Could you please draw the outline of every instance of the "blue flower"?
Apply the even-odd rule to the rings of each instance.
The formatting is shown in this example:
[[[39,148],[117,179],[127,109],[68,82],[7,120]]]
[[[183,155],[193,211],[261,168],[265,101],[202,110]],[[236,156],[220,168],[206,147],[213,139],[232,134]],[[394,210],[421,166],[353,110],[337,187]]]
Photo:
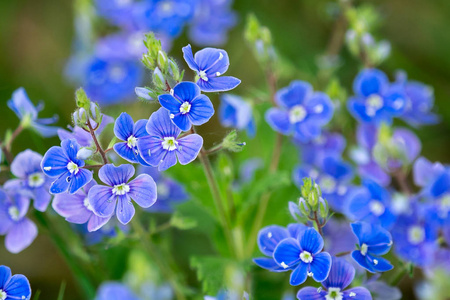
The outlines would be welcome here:
[[[229,94],[225,94],[221,96],[221,100],[219,112],[219,117],[221,124],[225,127],[230,127],[235,128],[239,130],[247,130],[247,134],[251,137],[254,137],[256,129],[251,106],[248,102],[244,101],[241,97],[234,95]]]
[[[151,115],[147,124],[146,129],[149,135],[138,139],[138,149],[143,159],[152,166],[158,166],[160,171],[165,170],[173,166],[177,163],[177,157],[180,164],[185,165],[193,161],[197,156],[203,145],[203,140],[201,136],[197,134],[190,134],[184,137],[177,139],[181,131],[177,126],[173,124],[165,108],[161,108]]]
[[[390,228],[395,221],[395,216],[391,211],[390,205],[391,199],[388,191],[376,183],[370,180],[363,180],[363,186],[349,198],[348,209],[347,214],[353,219],[360,221],[371,222],[369,223],[379,224],[385,228]]]
[[[6,190],[6,192],[0,189],[0,235],[6,235],[5,242],[5,246],[8,251],[12,253],[19,253],[30,245],[37,236],[38,231],[36,225],[30,220],[26,216],[29,207],[30,201],[29,199],[20,194],[15,190]]]
[[[91,180],[88,184],[74,194],[57,194],[52,201],[52,206],[55,211],[69,222],[77,224],[83,224],[87,223],[87,228],[89,232],[95,231],[99,229],[109,221],[110,217],[100,217],[94,214],[92,207],[90,206],[88,193],[91,188],[97,184],[95,180]]]
[[[394,268],[389,261],[379,256],[386,254],[390,249],[392,245],[392,238],[390,233],[381,226],[367,223],[351,223],[352,230],[358,239],[359,243],[359,250],[353,250],[352,255],[353,259],[362,267],[372,273],[389,271]]]
[[[161,105],[168,110],[172,121],[175,125],[183,131],[188,131],[191,127],[193,125],[199,126],[207,122],[214,115],[214,108],[210,100],[206,95],[202,95],[199,86],[191,82],[181,82],[175,86],[172,93],[170,94],[159,95],[158,99]]]
[[[390,85],[387,76],[381,71],[377,69],[363,69],[355,79],[353,85],[355,96],[350,98],[348,102],[348,108],[350,112],[358,121],[366,123],[373,123],[378,125],[384,122],[391,123],[393,116],[398,116],[405,110],[406,104],[406,97],[403,88],[399,84]]]
[[[41,164],[42,171],[49,177],[58,177],[50,186],[50,193],[55,194],[62,193],[67,191],[71,194],[75,194],[78,190],[91,181],[93,176],[91,171],[81,168],[85,165],[84,161],[77,158],[77,154],[81,146],[73,139],[68,140],[61,141],[61,147],[54,146],[49,149],[45,154]]]
[[[290,277],[290,284],[294,286],[299,285],[306,281],[307,277],[312,277],[315,281],[320,282],[324,281],[328,276],[331,266],[331,257],[329,253],[321,252],[324,245],[323,239],[319,233],[313,228],[308,228],[299,234],[297,239],[291,238],[287,238],[281,241],[276,247],[273,253],[273,256],[276,263],[285,269],[291,269],[293,270]]]
[[[133,166],[128,164],[116,167],[111,164],[107,164],[100,169],[98,174],[101,181],[109,186],[98,185],[93,187],[89,190],[88,196],[90,205],[96,215],[104,218],[112,216],[115,210],[118,219],[122,224],[126,224],[130,222],[136,212],[131,200],[134,200],[140,207],[147,208],[155,203],[157,196],[156,184],[152,178],[146,174],[142,174],[138,176],[132,181],[128,182],[134,174],[135,170]]]
[[[348,300],[371,300],[372,297],[369,291],[363,287],[357,287],[346,290],[344,289],[349,286],[353,280],[355,275],[355,270],[352,265],[342,258],[333,257],[331,268],[328,278],[322,282],[324,289],[313,287],[307,287],[303,288],[298,292],[297,297],[300,300],[329,300],[333,299]]]
[[[326,224],[323,228],[323,234],[325,242],[325,250],[332,255],[336,255],[340,253],[350,252],[354,249],[357,239],[353,233],[347,221],[333,218],[330,218]]]
[[[445,168],[440,162],[432,163],[424,157],[419,157],[415,162],[413,166],[413,174],[414,182],[417,186],[422,187],[429,187],[439,176],[445,172]]]
[[[274,260],[273,255],[275,249],[279,243],[283,240],[288,238],[292,238],[296,239],[300,233],[304,231],[307,227],[302,224],[291,224],[286,228],[277,225],[273,225],[265,227],[259,231],[257,240],[259,249],[262,253],[269,257],[265,257],[257,258],[253,259],[254,263],[263,268],[273,272],[283,272],[288,270],[280,265]]]
[[[50,137],[56,135],[58,129],[57,127],[47,126],[54,123],[59,119],[56,115],[51,118],[42,119],[38,119],[38,113],[44,108],[42,103],[35,107],[29,99],[26,93],[24,88],[19,88],[12,94],[12,99],[8,100],[7,104],[10,109],[16,114],[24,125],[32,127],[34,129],[44,137]]]
[[[24,275],[18,274],[12,276],[11,270],[8,266],[0,265],[0,299],[5,300],[11,300],[18,299],[29,300],[31,297],[31,288],[28,279]]]
[[[186,191],[184,186],[180,183],[166,176],[161,172],[158,171],[156,167],[142,167],[140,171],[141,174],[147,174],[151,176],[154,180],[156,182],[157,188],[158,201],[153,205],[146,210],[152,212],[168,213],[172,212],[173,208],[176,204],[181,203],[189,199],[189,196]]]
[[[117,119],[114,126],[114,132],[116,137],[126,142],[115,143],[114,149],[117,154],[124,159],[132,163],[140,163],[146,165],[145,161],[141,157],[138,150],[137,146],[137,142],[139,138],[149,135],[147,134],[145,127],[148,121],[144,119],[138,120],[135,124],[133,120],[130,115],[124,112]]]
[[[307,142],[320,136],[322,127],[330,121],[332,117],[334,108],[332,103],[328,96],[324,93],[318,92],[314,92],[310,84],[303,81],[293,81],[289,86],[277,91],[275,99],[280,108],[270,108],[266,113],[265,118],[268,124],[275,130],[283,134],[288,135],[293,134],[294,138],[302,142]]]
[[[205,48],[197,52],[194,57],[190,44],[182,49],[184,58],[188,65],[192,70],[196,71],[199,78],[196,83],[197,83],[203,92],[219,92],[228,91],[233,89],[240,84],[241,80],[230,76],[221,76],[228,70],[229,62],[229,58],[227,52],[224,50],[212,48]]]
[[[139,298],[125,285],[121,283],[115,282],[104,282],[99,288],[96,295],[95,300],[139,300]]]
[[[17,155],[11,165],[11,172],[19,179],[14,179],[10,180],[5,183],[5,188],[16,189],[17,191],[25,196],[33,199],[35,208],[40,211],[45,211],[51,199],[51,196],[48,191],[52,180],[44,175],[41,168],[42,155],[41,155],[28,149]]]
[[[301,154],[301,161],[310,164],[319,166],[323,162],[324,158],[329,157],[341,158],[346,146],[346,141],[342,134],[337,133],[323,132],[320,136],[306,143],[294,139],[294,143],[299,147]]]

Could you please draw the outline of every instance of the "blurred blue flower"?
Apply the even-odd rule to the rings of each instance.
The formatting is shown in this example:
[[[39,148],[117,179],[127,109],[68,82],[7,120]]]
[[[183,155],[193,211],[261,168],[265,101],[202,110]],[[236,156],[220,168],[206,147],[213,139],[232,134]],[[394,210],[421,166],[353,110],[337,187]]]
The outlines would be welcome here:
[[[18,274],[12,276],[11,270],[8,266],[0,265],[0,299],[5,300],[11,300],[16,299],[29,300],[31,297],[31,288],[28,279],[24,275]]]
[[[303,288],[297,293],[297,298],[301,300],[329,300],[333,299],[348,300],[371,300],[372,297],[369,291],[363,287],[357,287],[345,290],[351,283],[353,281],[355,274],[355,270],[352,265],[342,258],[333,257],[331,267],[328,278],[322,282],[324,288],[308,287]]]
[[[95,300],[140,300],[127,286],[121,283],[117,282],[104,282],[99,288],[96,295]]]
[[[371,123],[379,125],[383,122],[391,123],[393,117],[401,115],[406,107],[406,96],[401,85],[395,84],[390,85],[386,74],[377,69],[364,69],[356,77],[353,84],[353,88],[355,96],[350,98],[348,102],[348,108],[351,114],[359,121],[365,123]]]
[[[136,212],[131,200],[134,200],[140,207],[147,208],[155,203],[157,196],[156,184],[152,178],[146,174],[141,174],[131,181],[128,182],[134,174],[135,170],[132,165],[121,165],[117,167],[111,164],[107,164],[100,169],[98,174],[101,181],[109,186],[97,185],[89,189],[88,197],[91,208],[97,216],[104,217],[111,217],[115,211],[118,219],[122,224],[126,224],[130,222]]]
[[[171,120],[177,127],[183,131],[188,131],[193,125],[198,126],[208,122],[214,113],[214,108],[209,98],[201,93],[199,86],[191,82],[181,82],[174,87],[170,94],[159,95],[158,99],[162,107],[168,110]]]
[[[293,134],[294,138],[303,142],[307,142],[320,136],[322,127],[330,121],[333,115],[333,104],[329,98],[325,93],[318,92],[314,92],[310,84],[303,81],[293,81],[289,86],[282,89],[276,93],[275,99],[280,108],[270,108],[266,113],[265,118],[269,125],[275,130],[283,134],[288,135]]]
[[[386,254],[390,249],[393,243],[391,235],[388,231],[379,225],[362,222],[363,223],[355,223],[351,224],[352,231],[358,239],[359,243],[359,250],[353,250],[352,255],[353,259],[362,267],[372,273],[389,271],[394,268],[389,261],[379,256]]]
[[[247,130],[248,137],[254,137],[256,131],[255,122],[253,116],[252,109],[251,105],[240,97],[235,95],[227,94],[223,94],[220,99],[221,99],[219,111],[219,118],[222,126],[227,127],[235,128],[239,130]]]
[[[342,134],[326,132],[321,132],[323,133],[319,136],[306,143],[304,143],[294,138],[294,142],[299,148],[301,155],[301,161],[316,166],[320,166],[324,159],[328,157],[333,157],[337,159],[340,159],[346,147],[346,141]]]
[[[7,181],[4,186],[8,189],[14,189],[25,196],[34,200],[34,207],[40,211],[45,211],[51,199],[51,196],[48,191],[52,180],[44,175],[41,168],[42,155],[28,149],[17,155],[11,165],[11,173],[19,179],[12,179]]]
[[[38,119],[38,114],[44,107],[43,103],[41,103],[36,106],[31,102],[26,93],[24,88],[18,88],[13,94],[11,99],[7,103],[8,107],[14,112],[21,121],[22,126],[26,127],[29,126],[35,130],[44,137],[50,137],[56,135],[58,128],[59,127],[47,126],[54,123],[58,120],[58,116],[56,115],[51,118]]]
[[[331,266],[331,257],[329,253],[321,251],[324,245],[323,239],[319,233],[313,228],[309,228],[299,233],[298,238],[287,238],[278,243],[278,244],[273,252],[273,257],[278,265],[285,269],[291,269],[293,270],[290,277],[290,284],[294,286],[299,285],[306,281],[307,277],[312,277],[315,281],[320,282],[324,281],[328,276]]]
[[[98,184],[93,180],[74,194],[66,194],[68,193],[57,194],[54,198],[52,204],[53,209],[60,215],[65,218],[67,222],[78,224],[83,224],[87,223],[87,228],[89,232],[95,231],[99,229],[109,221],[110,217],[100,217],[94,214],[93,210],[89,202],[88,191],[94,186]]]
[[[73,139],[61,141],[61,147],[55,146],[51,147],[45,154],[41,162],[42,171],[49,177],[59,177],[54,181],[53,181],[50,187],[50,193],[55,194],[62,193],[67,191],[71,194],[75,193],[82,187],[91,181],[93,177],[92,172],[83,168],[86,162],[77,158],[77,154],[80,149],[80,145]]]
[[[344,253],[352,251],[357,243],[357,239],[353,233],[349,225],[348,221],[344,220],[339,220],[335,218],[330,218],[326,224],[323,228],[323,236],[325,244],[324,248],[326,252],[330,253],[330,255],[335,255]]]
[[[229,58],[227,53],[225,50],[212,48],[205,48],[197,52],[194,57],[190,44],[182,49],[183,51],[183,56],[189,67],[197,73],[198,79],[196,83],[204,92],[220,92],[232,90],[240,84],[241,80],[230,76],[221,76],[228,70],[229,64]]]
[[[424,157],[419,157],[415,162],[413,166],[413,176],[414,182],[417,186],[422,187],[426,187],[430,185],[438,176],[445,172],[445,168],[440,162],[432,163]]]
[[[0,188],[0,235],[6,235],[5,240],[5,246],[8,251],[12,253],[19,253],[30,245],[37,236],[38,232],[36,225],[31,220],[26,217],[30,203],[29,199],[18,193],[18,191],[9,189],[5,191]]]
[[[203,140],[201,136],[197,134],[190,134],[179,139],[178,138],[181,131],[177,126],[173,124],[165,108],[161,108],[157,111],[152,113],[146,126],[146,129],[149,135],[138,139],[138,149],[143,159],[151,166],[158,166],[160,171],[166,170],[177,163],[177,157],[180,164],[185,165],[193,161],[197,156],[203,145]]]

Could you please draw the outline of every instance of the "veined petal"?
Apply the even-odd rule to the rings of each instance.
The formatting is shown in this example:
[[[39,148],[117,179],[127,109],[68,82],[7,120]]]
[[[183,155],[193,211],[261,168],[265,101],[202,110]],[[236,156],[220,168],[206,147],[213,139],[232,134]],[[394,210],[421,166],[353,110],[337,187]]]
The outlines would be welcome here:
[[[350,289],[343,292],[343,300],[372,300],[372,298],[371,294],[366,288],[362,287],[356,287],[351,289]]]
[[[273,253],[273,257],[278,264],[285,268],[292,267],[296,265],[300,262],[300,256],[301,250],[298,244],[298,241],[292,238],[288,238],[283,240],[278,244]]]
[[[296,105],[301,105],[313,94],[313,89],[310,83],[303,81],[293,81],[289,86],[281,89],[276,93],[275,97],[275,101],[282,107],[287,109],[291,108]]]
[[[135,213],[135,209],[128,194],[118,196],[118,203],[116,211],[116,215],[120,223],[121,223],[125,225],[129,223],[133,217]]]
[[[28,280],[25,276],[20,274],[15,274],[17,275],[12,276],[7,286],[4,286],[4,290],[8,296],[7,299],[20,299],[29,300],[31,295],[31,288]]]
[[[11,270],[9,267],[2,265],[0,267],[0,285],[1,287],[5,287],[7,282],[10,280],[11,276]]]
[[[146,130],[146,125],[148,121],[147,119],[142,119],[140,120],[139,120],[135,123],[133,131],[133,135],[138,138],[143,137],[148,135],[147,131]]]
[[[290,237],[289,234],[285,228],[277,225],[274,225],[265,227],[259,231],[258,238],[257,240],[260,251],[264,254],[268,256],[272,256],[273,252],[278,244],[280,242],[284,239]]]
[[[71,195],[69,194],[59,194],[55,196],[52,202],[52,208],[60,215],[65,218],[69,217],[69,216],[77,214],[81,212],[86,213],[86,209],[83,204],[85,196],[79,193]]]
[[[98,174],[101,181],[111,186],[112,187],[128,182],[130,178],[134,175],[135,171],[134,167],[132,165],[128,164],[121,165],[117,167],[112,164],[108,164],[101,167]]]
[[[201,93],[200,89],[195,83],[186,81],[187,82],[181,82],[176,85],[173,89],[173,93],[175,98],[180,101],[183,102],[190,102]]]
[[[381,257],[374,257],[370,255],[367,256],[371,258],[373,269],[377,272],[385,272],[393,269],[393,267],[389,261]]]
[[[272,129],[286,135],[290,133],[291,129],[291,125],[289,121],[289,115],[287,111],[282,110],[278,108],[270,108],[270,109],[266,111],[265,118],[266,122],[272,127]]]
[[[113,146],[114,150],[119,156],[128,161],[132,163],[136,163],[138,162],[138,158],[136,157],[140,154],[136,153],[137,149],[137,148],[132,147],[131,149],[126,142],[120,142],[122,143],[117,143]]]
[[[159,138],[151,136],[146,136],[138,139],[138,149],[141,156],[143,160],[149,164],[154,167],[158,166],[166,154],[167,150],[163,149],[162,144],[162,140]]]
[[[43,186],[41,187],[32,191],[33,195],[34,204],[34,208],[39,211],[44,212],[47,208],[49,204],[51,199],[51,195],[50,195],[48,190],[48,186]]]
[[[106,186],[96,185],[90,189],[88,194],[89,202],[94,212],[97,216],[104,217],[109,217],[113,214],[116,205],[117,197],[112,194],[112,188]]]
[[[253,262],[260,267],[270,271],[273,272],[284,272],[288,270],[280,266],[275,262],[273,258],[262,257],[260,258],[255,258],[254,257]]]
[[[307,228],[303,233],[299,234],[298,239],[299,244],[301,250],[306,251],[312,254],[316,254],[318,253],[323,249],[324,243],[323,239],[319,233],[313,228]]]
[[[188,117],[188,114],[186,114],[178,113],[173,116],[172,121],[177,127],[183,131],[189,131],[192,125]]]
[[[44,125],[40,124],[36,122],[31,122],[31,127],[41,135],[41,136],[46,138],[56,136],[58,132],[60,129],[59,127]]]
[[[208,74],[215,74],[218,72],[223,75],[228,69],[229,63],[229,58],[227,53],[225,50],[213,48],[205,48],[195,53],[194,59],[200,71],[204,71]]]
[[[307,278],[309,264],[303,263],[305,262],[300,262],[300,263],[293,271],[290,276],[290,284],[294,286],[300,285],[301,284],[305,282]]]
[[[352,257],[360,266],[364,268],[370,272],[374,273],[375,272],[371,264],[369,264],[366,258],[366,256],[363,256],[359,250],[354,250],[352,253]]]
[[[178,159],[181,165],[185,165],[195,160],[203,145],[203,139],[200,135],[196,134],[191,134],[178,140],[178,147],[176,150]]]
[[[131,116],[125,112],[123,112],[116,120],[114,126],[114,134],[120,139],[124,141],[128,141],[126,140],[133,134],[134,122]]]
[[[70,139],[68,140],[63,140],[61,143],[61,147],[64,152],[66,157],[70,159],[70,161],[74,162],[75,163],[80,167],[84,166],[84,161],[77,159],[77,153],[80,149],[80,145],[77,143],[75,139]]]
[[[191,108],[188,114],[189,118],[193,125],[199,126],[209,121],[214,114],[214,109],[213,105],[210,100],[206,95],[199,95],[193,99],[191,103]]]
[[[22,87],[13,92],[12,97],[7,103],[8,107],[15,112],[17,116],[21,119],[27,114],[29,114],[30,115],[32,120],[37,118],[38,111],[37,110],[28,97],[24,88]]]
[[[295,224],[289,224],[287,227],[289,233],[291,238],[297,239],[300,233],[301,233],[308,228],[306,225],[298,223],[293,223]]]
[[[353,281],[355,273],[354,267],[343,258],[333,257],[332,262],[331,269],[327,279],[322,283],[324,287],[328,289],[328,288],[332,287],[339,288],[342,290],[346,288]]]
[[[177,126],[173,124],[166,109],[162,107],[156,111],[157,112],[152,113],[146,126],[146,129],[149,135],[155,137],[176,137],[180,134],[181,130]]]
[[[65,154],[61,147],[53,146],[46,152],[41,162],[41,167],[43,172],[48,176],[52,177],[56,177],[68,171],[67,169],[67,165],[70,161],[68,157]]]
[[[11,171],[16,177],[21,178],[26,178],[30,174],[41,171],[40,165],[43,157],[38,153],[27,149],[16,156],[11,164]]]
[[[87,184],[92,180],[93,176],[92,171],[85,169],[79,169],[78,173],[71,176],[71,179],[69,189],[69,193],[73,194],[75,193],[81,188]]]
[[[102,227],[110,220],[111,216],[107,217],[100,217],[94,214],[92,214],[88,222],[87,227],[87,228],[89,232],[93,232],[98,230]]]
[[[357,76],[354,81],[353,85],[353,89],[356,95],[367,97],[373,94],[381,94],[388,88],[389,81],[386,75],[381,71],[377,69],[363,69]]]
[[[162,159],[159,164],[158,169],[160,171],[164,171],[175,165],[177,163],[177,159],[176,152],[174,151],[167,151],[165,156]]]
[[[327,292],[317,288],[311,287],[306,287],[301,289],[300,289],[298,293],[297,294],[297,299],[302,300],[326,300],[326,296]]]
[[[49,190],[51,194],[57,194],[65,192],[69,188],[70,184],[71,179],[72,180],[71,176],[67,170],[66,172],[53,182],[52,183]]]
[[[202,91],[207,92],[222,92],[231,90],[238,86],[241,82],[241,80],[237,78],[230,76],[222,76],[218,77],[210,77],[207,82],[202,79],[197,80],[197,84],[201,89]]]
[[[332,261],[331,258],[330,254],[326,252],[322,252],[315,255],[310,265],[310,270],[312,274],[313,279],[318,282],[322,282],[323,281],[328,277],[330,270]]]
[[[133,200],[140,206],[144,208],[148,208],[156,202],[157,196],[157,190],[156,183],[150,175],[146,174],[141,174],[129,183],[130,190],[128,194],[131,198]]]
[[[194,59],[193,52],[192,54],[192,49],[190,44],[188,44],[188,45],[182,48],[183,56],[190,69],[194,70],[195,71],[199,70],[199,68],[197,64]]]
[[[20,222],[16,223],[11,227],[6,236],[5,241],[5,246],[8,251],[12,253],[18,253],[26,248],[33,242],[36,237],[38,232],[35,224],[30,220],[24,217]]]
[[[162,107],[163,107],[167,110],[172,114],[176,114],[180,113],[180,106],[184,103],[177,99],[173,96],[169,94],[166,94],[158,96],[158,99]]]

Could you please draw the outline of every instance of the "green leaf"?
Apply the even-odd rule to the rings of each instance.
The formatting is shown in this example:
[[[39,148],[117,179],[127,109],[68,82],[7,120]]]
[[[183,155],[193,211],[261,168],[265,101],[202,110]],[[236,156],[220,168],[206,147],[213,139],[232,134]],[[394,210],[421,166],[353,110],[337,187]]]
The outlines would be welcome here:
[[[223,286],[225,279],[225,274],[227,266],[231,264],[232,260],[221,257],[212,257],[204,256],[202,257],[192,257],[190,261],[191,267],[195,269],[197,274],[198,279],[202,282],[202,288],[204,293],[211,295],[216,295]]]
[[[117,138],[118,137],[114,136],[108,145],[107,149],[109,149],[113,147],[117,140]]]
[[[58,300],[62,300],[64,299],[64,295],[66,286],[66,282],[64,280],[61,284],[57,299]]]
[[[41,292],[40,290],[37,290],[34,295],[33,300],[39,300],[39,299]]]
[[[177,212],[173,213],[171,219],[170,218],[170,223],[172,226],[181,230],[186,230],[191,229],[197,226],[197,221],[193,218],[182,216],[180,212],[176,211]]]

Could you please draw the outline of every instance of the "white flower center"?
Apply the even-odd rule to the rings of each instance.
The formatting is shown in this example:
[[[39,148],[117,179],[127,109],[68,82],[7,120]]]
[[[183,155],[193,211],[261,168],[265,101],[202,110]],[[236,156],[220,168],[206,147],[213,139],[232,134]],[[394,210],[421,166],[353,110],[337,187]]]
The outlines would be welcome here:
[[[198,72],[198,75],[202,80],[207,81],[209,80],[207,76],[205,71],[201,70],[202,71]]]
[[[440,202],[439,217],[443,219],[447,218],[448,213],[449,215],[450,209],[450,194],[447,194],[441,198]]]
[[[89,198],[87,197],[86,197],[83,202],[84,207],[90,211],[93,211],[93,209],[89,202]]]
[[[330,287],[329,289],[328,287],[328,292],[326,296],[325,297],[326,300],[343,300],[343,293],[342,293],[340,288]]]
[[[71,174],[77,174],[79,171],[79,166],[75,163],[71,161],[67,164],[67,168]]]
[[[180,107],[180,111],[183,115],[189,112],[191,108],[191,104],[189,102],[185,101]]]
[[[115,195],[123,195],[129,192],[130,190],[130,188],[128,184],[124,183],[121,184],[117,185],[116,184],[113,188],[112,193]]]
[[[1,289],[0,290],[0,300],[4,300],[8,297],[7,296],[6,292]]]
[[[305,108],[301,105],[297,105],[293,107],[292,107],[290,111],[289,112],[289,120],[291,124],[297,123],[302,121],[306,118],[307,114],[307,112]]]
[[[45,179],[42,173],[38,172],[31,174],[28,177],[28,185],[31,187],[35,188],[39,187],[43,185],[45,181]]]
[[[313,260],[313,256],[308,251],[304,251],[300,254],[300,258],[303,262],[307,263],[311,263]]]
[[[17,207],[15,206],[11,206],[10,208],[9,206],[8,213],[13,221],[18,221],[20,217],[20,213]]]
[[[330,194],[335,192],[336,188],[336,181],[333,177],[326,175],[322,177],[320,181],[320,186],[323,192],[328,193]]]
[[[167,185],[163,183],[159,183],[158,185],[157,183],[157,190],[158,196],[163,197],[165,197],[169,195],[170,191],[168,186]]]
[[[133,148],[136,147],[138,139],[132,135],[127,139],[127,145],[129,148]]]
[[[115,65],[109,70],[110,74],[109,72],[110,79],[114,82],[119,82],[123,81],[127,74],[126,73],[123,67],[118,65]]]
[[[374,116],[379,109],[383,107],[383,100],[380,96],[376,94],[371,94],[367,99],[366,114],[369,116]]]
[[[364,243],[361,245],[361,247],[360,251],[363,256],[365,256],[367,253],[368,249],[368,245]]]
[[[424,241],[425,237],[425,231],[423,227],[416,225],[409,227],[408,232],[408,240],[411,244],[416,245],[417,245]]]
[[[167,150],[172,151],[176,149],[177,149],[178,143],[174,137],[164,137],[164,141],[163,139],[162,144],[163,149]]]
[[[322,104],[318,104],[320,105],[316,105],[313,109],[315,113],[319,114],[323,112],[324,108]]]
[[[382,202],[381,202],[377,200],[371,200],[369,203],[369,208],[372,213],[377,217],[381,215],[385,212],[385,207]]]

